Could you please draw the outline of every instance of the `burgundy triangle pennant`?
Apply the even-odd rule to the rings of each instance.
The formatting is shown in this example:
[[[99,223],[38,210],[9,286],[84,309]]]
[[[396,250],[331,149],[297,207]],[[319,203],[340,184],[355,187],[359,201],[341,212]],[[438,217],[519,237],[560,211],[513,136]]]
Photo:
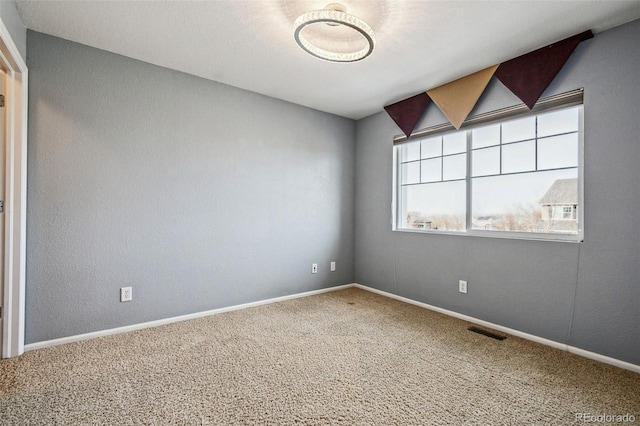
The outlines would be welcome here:
[[[510,60],[501,64],[494,75],[531,109],[561,69],[579,43],[593,37],[593,33],[589,30]]]
[[[430,97],[424,92],[417,95],[384,107],[387,112],[407,137],[409,137],[426,109],[430,101]]]

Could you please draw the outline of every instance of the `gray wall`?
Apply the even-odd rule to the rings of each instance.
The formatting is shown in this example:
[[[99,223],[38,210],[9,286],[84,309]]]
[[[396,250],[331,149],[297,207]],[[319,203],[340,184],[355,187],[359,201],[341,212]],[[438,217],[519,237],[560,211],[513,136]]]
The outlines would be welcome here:
[[[38,33],[28,31],[29,100],[26,329],[26,343],[30,343],[354,282],[355,122]],[[119,303],[119,287],[133,286],[133,302]],[[319,274],[311,275],[311,263],[319,262]],[[337,272],[329,272],[329,261],[337,261]]]
[[[640,20],[600,34],[581,44],[543,96],[585,87],[585,240],[582,244],[391,232],[392,170],[392,138],[401,132],[384,112],[359,121],[357,127],[356,168],[356,282],[522,331],[640,365],[640,136],[640,83]],[[494,79],[471,115],[521,102]],[[431,105],[418,129],[446,121],[436,106]],[[458,279],[468,279],[469,291],[466,296],[457,292]]]
[[[26,59],[26,37],[27,31],[18,12],[14,1],[0,0],[0,17],[10,33],[12,39],[16,45],[22,58]]]

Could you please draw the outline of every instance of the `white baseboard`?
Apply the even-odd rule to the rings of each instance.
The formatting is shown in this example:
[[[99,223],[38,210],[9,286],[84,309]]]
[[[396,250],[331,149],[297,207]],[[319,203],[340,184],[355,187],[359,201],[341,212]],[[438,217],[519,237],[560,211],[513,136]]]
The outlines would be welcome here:
[[[582,349],[530,334],[448,310],[359,284],[354,283],[321,289],[263,300],[180,316],[121,327],[28,344],[24,346],[25,352],[94,338],[123,333],[219,314],[309,296],[346,289],[354,287],[427,309],[502,332],[531,341],[562,350],[597,361],[635,372],[640,374],[640,365],[634,364]]]
[[[24,346],[25,352],[40,349],[52,347],[64,344],[86,340],[94,338],[129,332],[173,323],[229,312],[269,304],[335,291],[351,288],[355,284],[348,284],[338,286],[310,291],[253,302],[221,308],[190,314],[126,326],[71,336],[28,344]]]
[[[548,346],[559,349],[600,362],[638,373],[640,373],[640,365],[630,363],[603,355],[537,336],[506,327],[459,313],[417,301],[356,283],[352,286],[384,296],[450,316],[472,323],[496,330],[518,337]]]

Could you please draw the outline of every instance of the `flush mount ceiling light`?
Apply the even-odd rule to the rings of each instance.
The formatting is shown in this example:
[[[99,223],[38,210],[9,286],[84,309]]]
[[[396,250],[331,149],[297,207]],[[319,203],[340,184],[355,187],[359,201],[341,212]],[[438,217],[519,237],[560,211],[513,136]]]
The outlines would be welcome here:
[[[364,59],[372,53],[375,45],[375,36],[370,26],[358,17],[347,13],[345,7],[336,3],[328,4],[323,10],[316,10],[301,15],[294,21],[294,36],[298,45],[308,53],[321,59],[337,62],[354,62]]]

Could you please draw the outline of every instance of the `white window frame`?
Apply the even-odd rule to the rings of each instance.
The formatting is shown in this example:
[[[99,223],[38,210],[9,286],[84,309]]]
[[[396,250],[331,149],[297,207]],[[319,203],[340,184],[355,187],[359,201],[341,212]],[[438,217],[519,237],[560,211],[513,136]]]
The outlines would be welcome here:
[[[467,173],[466,182],[467,186],[466,209],[466,230],[461,231],[405,228],[400,227],[401,214],[400,210],[402,205],[400,198],[402,193],[400,189],[401,175],[400,159],[399,151],[402,144],[415,141],[426,137],[439,135],[457,130],[449,123],[442,124],[413,132],[410,138],[403,135],[394,136],[393,164],[392,231],[431,234],[437,234],[515,239],[556,241],[577,242],[584,242],[584,119],[583,96],[583,88],[552,96],[539,100],[531,111],[525,104],[513,106],[467,118],[458,131],[463,131],[494,123],[502,122],[515,118],[521,118],[538,115],[544,112],[579,106],[578,197],[578,207],[576,213],[576,218],[578,222],[578,233],[543,233],[508,231],[499,231],[472,229],[471,200],[472,189],[471,164],[471,150],[468,141],[467,152]]]

